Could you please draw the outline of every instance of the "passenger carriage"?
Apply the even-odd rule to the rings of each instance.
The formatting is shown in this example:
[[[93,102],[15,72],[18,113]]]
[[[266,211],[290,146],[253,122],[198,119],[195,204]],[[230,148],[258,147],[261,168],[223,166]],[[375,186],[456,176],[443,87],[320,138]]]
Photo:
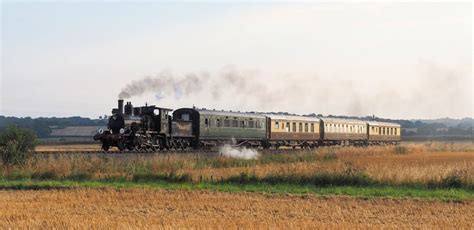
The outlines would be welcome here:
[[[325,145],[354,145],[358,146],[367,145],[368,136],[367,131],[367,122],[358,120],[347,119],[331,118],[322,118],[321,128],[322,132],[322,143]]]
[[[302,116],[280,115],[268,114],[268,140],[272,147],[278,148],[282,146],[297,147],[317,147],[321,144],[320,125],[321,121],[319,118]]]

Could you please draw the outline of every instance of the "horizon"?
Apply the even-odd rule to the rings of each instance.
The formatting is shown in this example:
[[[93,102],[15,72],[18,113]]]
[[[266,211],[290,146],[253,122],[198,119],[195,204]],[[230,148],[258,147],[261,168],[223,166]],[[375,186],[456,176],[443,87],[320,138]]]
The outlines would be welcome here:
[[[76,116],[92,118],[109,114],[119,97],[129,97],[138,105],[148,103],[175,109],[192,105],[237,111],[289,111],[296,114],[319,114],[362,117],[375,115],[382,118],[412,120],[453,118],[458,119],[474,117],[472,66],[472,3],[274,3],[195,3],[145,2],[129,3],[93,2],[27,2],[1,1],[1,38],[2,68],[0,82],[0,115],[20,117],[69,117]]]
[[[407,120],[405,121],[439,120],[445,119],[460,120],[469,119],[474,120],[474,117],[466,117],[456,118],[450,117],[428,118],[403,118],[381,117],[374,114],[372,115],[363,115],[359,116],[339,114],[322,114],[322,117],[327,117],[331,116],[340,117],[355,117],[359,119],[363,119],[367,117],[371,117],[375,115],[376,118],[392,120]],[[196,106],[196,108],[209,110],[224,111],[230,112],[257,113],[263,114],[274,113],[287,113],[290,115],[303,116],[307,116],[313,114],[317,115],[321,113],[315,113],[317,112],[302,114],[298,114],[287,111],[263,111],[265,112],[259,111],[239,111],[224,109],[204,108]],[[74,117],[87,118],[92,120],[96,120],[100,117],[104,118],[104,115],[110,116],[113,114],[104,114],[97,117],[90,117],[77,115],[67,116],[40,116],[36,117],[28,116],[7,116],[0,113],[0,116],[8,117],[21,118],[26,118],[28,117],[32,119],[45,118],[70,118]],[[187,108],[191,108],[194,106],[186,107]],[[112,106],[110,110],[113,108]],[[175,108],[174,110],[179,108]],[[153,104],[148,104],[151,105]]]

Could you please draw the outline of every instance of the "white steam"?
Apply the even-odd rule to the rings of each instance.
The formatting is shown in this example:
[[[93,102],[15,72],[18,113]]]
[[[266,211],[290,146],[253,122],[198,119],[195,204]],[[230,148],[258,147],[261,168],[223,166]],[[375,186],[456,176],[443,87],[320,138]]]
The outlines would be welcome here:
[[[227,144],[220,148],[220,153],[224,156],[228,157],[244,159],[248,160],[252,159],[256,159],[259,157],[259,153],[255,150],[253,149],[249,149],[245,147],[239,148],[241,147],[232,147],[231,145]]]

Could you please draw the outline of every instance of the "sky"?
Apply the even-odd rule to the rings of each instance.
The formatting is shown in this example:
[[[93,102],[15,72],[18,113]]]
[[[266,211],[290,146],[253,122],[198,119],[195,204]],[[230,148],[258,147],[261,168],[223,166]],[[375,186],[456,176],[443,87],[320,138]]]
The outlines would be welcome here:
[[[1,40],[0,115],[12,116],[51,117],[79,116],[95,118],[109,113],[123,94],[137,106],[147,103],[174,109],[195,106],[203,108],[239,111],[283,111],[299,114],[347,115],[364,116],[369,115],[397,119],[424,119],[450,117],[455,118],[474,117],[472,63],[472,3],[356,3],[326,3],[224,2],[98,2],[93,1],[53,2],[1,1]]]

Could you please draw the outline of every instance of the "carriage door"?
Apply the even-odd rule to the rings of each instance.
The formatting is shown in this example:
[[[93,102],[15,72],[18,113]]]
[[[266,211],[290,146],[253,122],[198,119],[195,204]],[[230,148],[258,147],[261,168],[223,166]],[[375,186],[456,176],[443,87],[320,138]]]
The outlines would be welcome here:
[[[204,117],[204,134],[205,136],[209,136],[210,119],[210,117],[206,117],[208,116]]]

